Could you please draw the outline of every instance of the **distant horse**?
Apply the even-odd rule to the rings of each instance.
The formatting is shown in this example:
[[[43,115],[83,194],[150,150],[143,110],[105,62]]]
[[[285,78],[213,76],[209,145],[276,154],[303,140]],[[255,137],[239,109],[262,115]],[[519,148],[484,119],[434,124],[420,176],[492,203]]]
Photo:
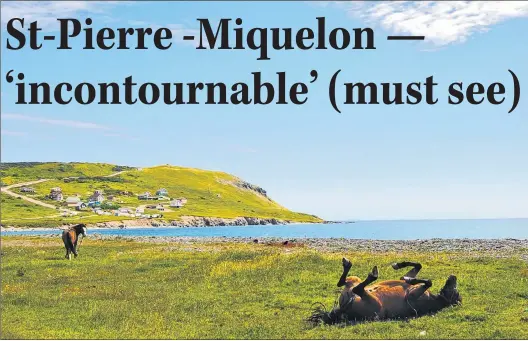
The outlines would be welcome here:
[[[78,255],[77,249],[77,245],[79,240],[79,235],[82,235],[81,244],[83,239],[86,235],[86,224],[78,224],[67,229],[63,231],[62,235],[62,239],[64,243],[66,250],[66,254],[65,258],[71,260],[71,254],[73,253],[76,258]]]
[[[453,275],[449,276],[444,286],[438,295],[433,294],[428,290],[432,285],[431,280],[415,278],[422,267],[420,263],[404,262],[392,264],[393,269],[397,270],[410,266],[414,267],[399,280],[390,280],[370,285],[378,279],[378,270],[376,265],[364,281],[355,276],[347,277],[349,271],[352,265],[348,259],[342,258],[343,272],[337,284],[338,287],[344,287],[339,299],[339,305],[328,313],[319,307],[308,320],[315,323],[331,324],[350,321],[397,319],[413,317],[434,313],[446,307],[460,304],[462,299],[457,289],[457,278]]]

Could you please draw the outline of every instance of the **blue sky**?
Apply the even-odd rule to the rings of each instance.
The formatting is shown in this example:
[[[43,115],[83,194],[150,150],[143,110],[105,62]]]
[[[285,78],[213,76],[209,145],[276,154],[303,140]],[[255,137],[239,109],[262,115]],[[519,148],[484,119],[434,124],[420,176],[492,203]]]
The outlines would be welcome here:
[[[70,2],[62,3],[2,2],[2,161],[82,161],[144,166],[170,164],[226,171],[265,188],[274,199],[290,209],[317,214],[326,219],[388,219],[528,217],[528,121],[526,100],[522,94],[519,107],[508,115],[509,104],[494,106],[490,104],[453,106],[447,104],[447,86],[452,82],[503,82],[510,94],[511,80],[507,70],[514,70],[523,85],[528,76],[528,47],[521,38],[528,29],[528,5],[522,2],[395,3],[217,2],[128,2],[124,3]],[[46,31],[56,32],[56,17],[93,18],[95,27],[170,27],[177,37],[198,30],[197,18],[243,18],[245,27],[316,27],[315,17],[325,16],[329,27],[371,27],[375,29],[377,50],[372,51],[272,51],[270,61],[257,61],[257,51],[196,50],[192,44],[179,42],[167,51],[87,51],[78,49],[60,51],[48,46],[38,51],[6,49],[6,21],[15,16],[38,21]],[[260,71],[271,80],[275,72],[286,71],[290,82],[309,81],[309,71],[316,68],[321,78],[310,87],[308,103],[304,105],[232,106],[206,105],[184,106],[15,105],[15,87],[5,82],[5,73],[12,69],[26,74],[26,81],[69,82],[73,83],[121,81],[130,74],[138,82],[250,81],[251,72]],[[437,92],[440,101],[437,105],[367,106],[342,106],[342,114],[335,113],[328,101],[327,84],[332,74],[342,68],[341,80],[351,82],[422,82],[432,74],[438,83]],[[387,34],[425,34],[425,42],[386,42]]]

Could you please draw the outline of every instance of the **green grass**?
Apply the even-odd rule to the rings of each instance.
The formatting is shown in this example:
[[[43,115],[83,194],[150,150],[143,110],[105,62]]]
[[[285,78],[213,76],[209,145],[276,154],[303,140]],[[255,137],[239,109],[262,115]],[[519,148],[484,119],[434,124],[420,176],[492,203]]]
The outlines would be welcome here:
[[[345,254],[354,262],[352,273],[364,277],[375,263],[379,266],[381,279],[392,279],[400,275],[389,267],[390,263],[400,260],[420,261],[423,265],[422,276],[433,280],[433,292],[438,292],[448,275],[454,273],[459,277],[459,289],[463,297],[463,306],[447,308],[435,315],[402,321],[370,322],[352,326],[310,326],[303,321],[309,315],[311,303],[322,302],[331,307],[337,293],[335,285],[341,272],[340,259],[342,254],[324,253],[301,247],[288,248],[248,244],[168,244],[140,243],[121,239],[101,241],[87,239],[81,248],[79,257],[68,263],[64,258],[60,237],[53,239],[34,237],[3,237],[2,242],[2,338],[74,339],[79,338],[127,339],[131,338],[148,339],[387,339],[528,339],[528,267],[519,257],[498,259],[463,253],[393,254],[351,253]]]
[[[99,163],[70,163],[48,162],[44,163],[34,162],[23,162],[19,163],[2,163],[0,167],[0,171],[2,179],[2,183],[9,185],[33,180],[54,178],[61,179],[68,177],[89,176],[105,176],[116,172],[115,165]]]
[[[185,197],[189,202],[182,208],[163,214],[166,220],[178,219],[182,215],[226,218],[246,217],[273,218],[303,222],[321,222],[320,218],[307,214],[293,212],[283,207],[271,199],[251,190],[240,188],[234,185],[242,180],[227,173],[172,166],[158,166],[140,170],[132,169],[118,176],[110,178],[101,178],[101,176],[115,173],[115,165],[85,163],[71,164],[46,163],[26,166],[3,164],[2,181],[6,183],[16,183],[43,178],[55,179],[34,185],[36,192],[33,198],[52,204],[57,204],[46,197],[52,187],[62,187],[64,196],[79,195],[85,201],[97,189],[101,189],[108,195],[117,195],[115,200],[123,206],[137,206],[148,202],[137,200],[137,194],[147,191],[153,194],[160,188],[166,188],[172,198]],[[53,226],[60,222],[76,221],[78,218],[58,218],[49,220],[19,221],[8,221],[9,225],[18,226]],[[21,210],[5,201],[1,210],[9,212],[10,216],[17,216]],[[90,218],[88,222],[99,222],[116,219],[103,216]],[[82,179],[72,181],[66,178],[80,175]],[[119,195],[123,191],[132,192],[133,196]],[[118,220],[127,220],[122,217]]]
[[[26,219],[30,219],[34,217],[41,217],[52,216],[60,213],[56,210],[33,204],[18,198],[3,194],[0,195],[1,201],[1,205],[0,212],[2,221],[15,219],[19,220]]]

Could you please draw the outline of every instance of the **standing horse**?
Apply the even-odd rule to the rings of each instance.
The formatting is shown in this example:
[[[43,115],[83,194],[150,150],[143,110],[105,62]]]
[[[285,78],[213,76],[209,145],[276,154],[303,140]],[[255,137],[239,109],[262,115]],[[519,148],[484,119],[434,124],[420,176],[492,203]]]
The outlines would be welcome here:
[[[428,290],[432,285],[431,280],[415,278],[422,267],[420,263],[404,262],[392,264],[393,269],[397,270],[407,267],[413,266],[400,280],[390,280],[370,285],[378,279],[378,269],[376,265],[364,281],[355,276],[347,277],[349,271],[352,265],[348,259],[342,258],[343,272],[337,284],[338,287],[344,287],[339,299],[339,305],[330,312],[326,312],[318,308],[309,319],[310,322],[332,324],[344,321],[373,320],[396,319],[420,316],[436,312],[446,307],[460,304],[462,300],[457,288],[457,278],[453,275],[449,276],[444,286],[438,295],[433,294]]]
[[[83,240],[86,235],[86,224],[78,224],[67,229],[63,231],[62,235],[62,239],[64,243],[66,250],[66,258],[70,260],[72,252],[76,258],[78,255],[77,246],[79,239],[79,235],[83,235]],[[82,244],[82,238],[81,241]]]

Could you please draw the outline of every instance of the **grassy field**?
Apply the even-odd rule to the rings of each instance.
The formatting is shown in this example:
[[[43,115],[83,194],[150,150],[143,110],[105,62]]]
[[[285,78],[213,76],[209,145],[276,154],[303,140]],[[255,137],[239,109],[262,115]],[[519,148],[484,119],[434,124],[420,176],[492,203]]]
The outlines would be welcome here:
[[[224,218],[248,217],[271,218],[304,222],[321,222],[319,218],[312,215],[293,212],[283,207],[268,197],[254,190],[240,187],[242,180],[228,173],[172,166],[159,166],[141,169],[125,168],[126,172],[113,177],[103,177],[124,169],[118,166],[105,164],[75,163],[45,163],[41,164],[3,164],[1,171],[3,184],[14,184],[43,178],[52,180],[33,185],[37,193],[29,196],[47,203],[55,205],[58,203],[47,198],[51,188],[60,186],[65,197],[79,195],[85,202],[95,190],[103,190],[106,195],[115,195],[114,201],[123,207],[136,207],[147,202],[138,200],[137,195],[147,191],[154,195],[159,188],[167,189],[171,198],[185,197],[189,200],[184,207],[164,214],[165,220],[173,220],[185,215]],[[14,200],[2,200],[2,212],[8,212],[1,218],[5,224],[15,226],[56,226],[64,223],[77,222],[79,218],[67,218],[41,219],[41,212],[35,213],[36,219],[30,220],[32,212],[24,215],[25,220],[18,219],[28,207],[16,206]],[[81,216],[90,216],[85,222],[93,223],[117,219],[106,216],[92,216],[93,212],[85,212]],[[119,221],[132,218],[120,217]],[[25,206],[38,206],[30,203]],[[122,195],[127,191],[131,195]],[[74,180],[70,177],[81,177]],[[14,192],[20,191],[15,188]]]
[[[398,254],[346,253],[353,263],[352,273],[364,277],[375,263],[379,266],[381,279],[392,279],[400,275],[389,267],[390,262],[405,260],[420,261],[423,265],[422,276],[433,280],[433,292],[437,292],[451,273],[458,275],[464,305],[446,309],[435,315],[404,321],[372,322],[349,326],[311,326],[304,321],[313,303],[318,301],[331,306],[337,294],[336,283],[341,271],[340,258],[345,255],[318,251],[301,246],[291,247],[234,243],[203,244],[173,243],[143,243],[126,240],[86,240],[80,250],[80,257],[70,262],[65,260],[60,239],[32,237],[2,237],[2,338],[88,339],[92,338],[205,339],[418,339],[528,339],[528,265],[517,257],[499,259],[459,253]]]
[[[60,213],[56,210],[33,204],[18,198],[3,194],[0,196],[1,202],[1,215],[2,221],[7,220],[17,220],[31,219],[35,217],[41,217],[54,216]]]

